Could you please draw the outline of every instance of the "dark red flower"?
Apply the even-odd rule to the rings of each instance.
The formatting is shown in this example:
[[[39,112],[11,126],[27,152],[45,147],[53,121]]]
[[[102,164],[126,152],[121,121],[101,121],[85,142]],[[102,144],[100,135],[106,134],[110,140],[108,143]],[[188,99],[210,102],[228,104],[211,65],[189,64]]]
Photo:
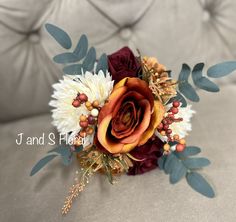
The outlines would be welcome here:
[[[123,47],[123,48],[112,54],[108,56],[108,64],[109,72],[111,73],[113,81],[114,79],[116,84],[118,82],[122,79],[126,77],[137,77],[141,69],[141,66],[137,59],[134,55],[132,51],[127,47]]]
[[[148,142],[141,146],[137,147],[130,152],[131,155],[137,159],[141,160],[143,161],[132,161],[133,163],[133,167],[130,168],[128,172],[128,175],[133,175],[142,174],[156,168],[158,165],[157,160],[158,162],[158,158],[162,156],[162,148],[164,144],[163,143],[159,138],[155,137],[150,139],[149,138]]]

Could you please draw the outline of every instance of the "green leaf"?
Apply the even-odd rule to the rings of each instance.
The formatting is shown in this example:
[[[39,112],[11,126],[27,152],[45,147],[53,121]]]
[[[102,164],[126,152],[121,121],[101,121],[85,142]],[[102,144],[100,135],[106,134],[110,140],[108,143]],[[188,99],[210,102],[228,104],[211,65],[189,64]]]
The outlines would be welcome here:
[[[36,164],[32,169],[30,173],[30,176],[32,176],[38,172],[40,170],[49,162],[57,156],[56,154],[52,154],[47,156],[46,156],[37,162]]]
[[[228,62],[224,62],[211,66],[207,71],[207,75],[210,77],[215,78],[219,78],[227,75],[231,73],[235,70],[236,70],[236,61],[226,61]]]
[[[181,107],[186,107],[187,105],[187,103],[184,97],[177,91],[177,95],[176,96],[171,98],[168,102],[168,104],[172,103],[172,102],[177,100],[177,101],[181,102]]]
[[[187,171],[186,167],[183,164],[181,160],[177,160],[179,161],[176,161],[174,166],[170,175],[170,183],[174,184],[178,182],[186,175]]]
[[[206,158],[200,157],[198,158],[189,158],[185,160],[183,160],[183,164],[189,169],[198,169],[209,165],[210,163],[210,161]]]
[[[96,73],[98,73],[101,69],[105,75],[106,73],[106,72],[108,69],[107,59],[107,55],[105,53],[101,55],[98,61],[96,69]]]
[[[186,82],[184,83],[179,84],[179,91],[188,99],[194,102],[199,102],[200,98],[199,97],[194,89],[189,83]]]
[[[75,146],[75,151],[74,152],[78,153],[82,151],[83,150],[83,146],[81,145],[76,147]]]
[[[76,47],[74,51],[74,54],[77,56],[78,60],[78,61],[82,59],[86,56],[88,48],[88,41],[87,36],[83,34],[80,38]]]
[[[69,36],[65,31],[58,27],[54,25],[47,23],[45,26],[47,31],[51,34],[51,35],[62,47],[66,49],[70,49],[72,45],[72,42]]]
[[[175,155],[171,153],[171,154],[168,155],[164,165],[164,170],[166,174],[170,174],[172,171],[176,163],[177,160],[178,162],[178,160]]]
[[[189,76],[191,72],[191,68],[186,64],[183,64],[182,67],[181,72],[180,72],[178,80],[181,82],[189,81],[188,80]]]
[[[162,171],[164,169],[164,165],[167,157],[168,156],[165,155],[161,156],[158,160],[158,166]]]
[[[94,64],[96,60],[96,52],[94,47],[91,47],[88,52],[88,53],[83,62],[82,67],[84,72],[89,71],[90,71],[94,68]]]
[[[193,146],[188,146],[181,152],[179,152],[175,151],[175,155],[179,156],[178,157],[183,159],[189,157],[187,156],[192,156],[197,154],[201,152],[201,149],[199,147]]]
[[[199,173],[195,172],[189,172],[191,173],[187,173],[186,178],[187,181],[190,186],[196,191],[202,194],[207,197],[212,198],[216,195],[215,194],[214,191],[210,185]]]
[[[199,97],[193,87],[188,83],[188,79],[191,72],[191,71],[190,67],[186,64],[183,64],[182,66],[181,73],[180,71],[178,82],[179,80],[179,91],[188,99],[194,102],[198,102],[200,100]]]
[[[211,92],[216,92],[220,91],[219,87],[214,83],[207,78],[202,76],[203,75],[202,73],[204,65],[204,63],[199,63],[195,65],[192,72],[192,78],[194,83],[198,88]]]
[[[72,153],[69,147],[59,146],[47,152],[50,153],[55,152],[61,155],[62,160],[63,164],[67,166],[68,165],[72,162]]]
[[[70,65],[63,68],[63,72],[66,74],[73,75],[81,75],[82,71],[81,72],[82,66],[81,64],[72,64],[74,65]]]
[[[73,53],[67,52],[68,53],[64,53],[57,55],[53,58],[54,62],[61,64],[69,63],[73,63],[79,61],[77,56]]]

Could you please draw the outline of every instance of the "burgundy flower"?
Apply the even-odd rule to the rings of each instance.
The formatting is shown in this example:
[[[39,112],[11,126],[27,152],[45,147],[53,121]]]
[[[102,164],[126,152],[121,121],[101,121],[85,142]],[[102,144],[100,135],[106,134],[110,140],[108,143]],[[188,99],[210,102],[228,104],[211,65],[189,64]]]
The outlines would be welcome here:
[[[137,77],[141,69],[141,66],[137,59],[134,55],[132,51],[127,47],[123,47],[123,48],[112,54],[108,56],[108,64],[109,72],[111,73],[113,81],[114,79],[116,84],[118,82],[122,79],[126,77]]]
[[[162,156],[162,148],[164,144],[163,143],[159,138],[155,137],[148,140],[148,142],[141,146],[137,147],[130,152],[131,155],[137,159],[141,160],[143,161],[132,161],[133,163],[133,167],[130,168],[128,174],[129,175],[143,174],[144,173],[156,168],[158,165],[157,160],[158,162],[158,158]]]

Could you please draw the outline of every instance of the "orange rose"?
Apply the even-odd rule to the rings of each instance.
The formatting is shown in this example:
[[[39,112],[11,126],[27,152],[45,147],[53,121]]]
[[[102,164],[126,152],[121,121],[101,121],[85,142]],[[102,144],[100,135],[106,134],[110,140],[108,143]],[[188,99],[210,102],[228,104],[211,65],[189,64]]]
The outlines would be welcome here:
[[[116,84],[107,102],[100,111],[98,118],[98,128],[97,137],[99,142],[105,149],[111,153],[125,153],[130,151],[137,146],[141,146],[147,142],[149,138],[153,135],[156,128],[160,123],[163,118],[165,110],[162,104],[158,101],[154,101],[154,98],[146,82],[138,78],[130,78],[126,77]]]

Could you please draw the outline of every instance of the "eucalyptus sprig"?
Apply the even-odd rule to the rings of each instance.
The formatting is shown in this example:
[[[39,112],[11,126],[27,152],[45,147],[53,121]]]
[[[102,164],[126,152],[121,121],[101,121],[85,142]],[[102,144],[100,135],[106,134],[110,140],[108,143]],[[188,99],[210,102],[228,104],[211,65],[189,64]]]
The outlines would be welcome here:
[[[188,184],[196,191],[207,197],[212,198],[215,196],[214,190],[211,186],[202,175],[197,172],[200,169],[210,164],[209,160],[203,157],[190,157],[196,155],[201,152],[201,148],[194,146],[189,146],[185,148],[183,152],[179,152],[175,151],[168,155],[163,155],[158,161],[159,168],[165,172],[165,173],[170,175],[170,183],[174,184],[178,182],[184,177],[186,178]]]
[[[101,69],[105,75],[108,68],[107,61],[107,57],[104,52],[97,61],[96,59],[96,51],[94,47],[89,48],[88,43],[88,39],[85,34],[81,35],[76,46],[72,51],[68,51],[72,47],[72,41],[68,33],[56,26],[48,23],[44,26],[48,32],[57,42],[61,46],[67,51],[57,55],[53,57],[54,62],[64,65],[63,72],[70,75],[78,75],[84,72],[89,71],[93,71],[96,65],[96,71],[94,72],[98,73]]]

